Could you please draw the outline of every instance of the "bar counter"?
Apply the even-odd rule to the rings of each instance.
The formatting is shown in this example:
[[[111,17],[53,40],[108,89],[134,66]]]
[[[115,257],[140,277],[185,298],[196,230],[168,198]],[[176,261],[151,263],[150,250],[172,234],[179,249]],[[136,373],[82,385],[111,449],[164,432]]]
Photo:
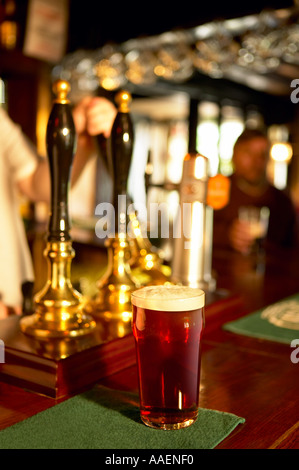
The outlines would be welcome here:
[[[245,419],[245,423],[237,426],[235,430],[218,445],[216,449],[299,449],[299,410],[298,406],[299,362],[295,363],[291,360],[292,349],[289,344],[234,333],[224,329],[223,325],[250,314],[271,304],[299,292],[299,273],[298,252],[273,252],[267,254],[265,270],[257,272],[252,266],[252,259],[232,252],[219,251],[213,254],[213,268],[217,281],[216,293],[206,294],[205,329],[203,338],[200,395],[200,407],[232,413]],[[0,430],[13,425],[68,398],[55,399],[0,381]],[[138,391],[136,363],[102,378],[99,383],[110,388],[127,391]],[[299,330],[294,329],[294,339],[299,338]]]

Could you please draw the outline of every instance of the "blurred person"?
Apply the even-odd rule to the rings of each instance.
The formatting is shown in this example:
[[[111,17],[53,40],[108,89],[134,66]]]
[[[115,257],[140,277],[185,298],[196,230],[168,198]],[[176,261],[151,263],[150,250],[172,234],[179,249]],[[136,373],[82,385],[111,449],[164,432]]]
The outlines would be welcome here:
[[[214,212],[214,248],[228,248],[244,254],[249,253],[254,240],[249,232],[247,224],[239,219],[239,208],[245,206],[268,207],[270,213],[265,246],[290,248],[298,246],[298,230],[296,210],[291,199],[286,191],[279,190],[268,181],[266,171],[270,153],[270,142],[266,134],[257,129],[245,129],[237,139],[234,146],[232,160],[234,171],[230,178],[231,185],[229,203],[222,209]]]
[[[33,282],[34,276],[32,261],[26,236],[24,224],[21,218],[19,207],[19,192],[33,202],[43,201],[50,202],[50,181],[48,163],[48,159],[39,157],[36,150],[22,132],[19,126],[12,121],[5,110],[0,107],[0,202],[2,223],[0,233],[0,319],[4,318],[11,313],[21,314],[23,297],[21,287],[24,282]],[[84,97],[73,110],[73,115],[77,136],[77,143],[71,177],[71,185],[75,184],[91,154],[95,152],[95,144],[94,136],[102,134],[108,139],[116,113],[114,105],[107,98],[95,97]]]

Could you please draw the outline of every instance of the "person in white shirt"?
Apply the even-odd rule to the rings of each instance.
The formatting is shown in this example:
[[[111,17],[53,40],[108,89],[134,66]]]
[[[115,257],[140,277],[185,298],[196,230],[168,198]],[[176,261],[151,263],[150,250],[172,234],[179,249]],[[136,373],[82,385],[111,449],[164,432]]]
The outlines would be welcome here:
[[[31,255],[27,241],[24,225],[20,214],[18,193],[22,194],[33,202],[50,200],[50,181],[47,159],[38,157],[36,149],[23,134],[19,126],[12,121],[5,110],[0,107],[0,212],[1,217],[0,232],[0,319],[4,318],[11,313],[21,314],[22,294],[21,288],[23,281],[34,281],[34,276]],[[116,113],[115,107],[109,100],[99,97],[86,97],[72,110],[77,134],[77,148],[74,161],[71,179],[72,186],[76,182],[89,157],[94,151],[94,145],[93,135],[102,134],[108,139]]]

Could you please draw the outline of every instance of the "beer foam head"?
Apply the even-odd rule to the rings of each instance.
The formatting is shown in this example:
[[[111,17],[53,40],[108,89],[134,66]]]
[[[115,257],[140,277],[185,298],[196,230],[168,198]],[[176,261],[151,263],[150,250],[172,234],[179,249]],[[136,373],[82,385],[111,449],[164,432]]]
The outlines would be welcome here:
[[[154,310],[169,311],[189,311],[204,307],[205,297],[204,291],[186,286],[172,285],[160,285],[158,286],[147,286],[133,292],[131,298],[132,304],[138,307]]]

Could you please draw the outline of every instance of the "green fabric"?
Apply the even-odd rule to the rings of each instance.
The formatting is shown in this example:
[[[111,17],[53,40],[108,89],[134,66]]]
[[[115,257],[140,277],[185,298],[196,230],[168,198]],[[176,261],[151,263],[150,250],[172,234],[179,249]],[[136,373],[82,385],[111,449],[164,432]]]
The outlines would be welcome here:
[[[299,325],[299,294],[297,294],[292,296],[288,297],[265,308],[257,311],[239,319],[225,324],[223,325],[223,329],[234,333],[256,338],[269,340],[278,342],[288,344],[295,338],[297,338],[299,334],[299,330],[297,329],[278,326],[270,322],[268,315],[271,307],[272,314],[278,315],[283,319],[283,315],[288,313],[292,308],[292,318],[298,317],[297,325]]]
[[[229,413],[205,409],[200,409],[197,421],[187,428],[169,431],[152,429],[144,425],[140,420],[138,396],[132,393],[116,391],[102,387],[96,387],[87,392],[69,399],[10,427],[0,431],[0,449],[209,449],[213,448],[232,432],[239,423],[245,423],[244,419]]]

